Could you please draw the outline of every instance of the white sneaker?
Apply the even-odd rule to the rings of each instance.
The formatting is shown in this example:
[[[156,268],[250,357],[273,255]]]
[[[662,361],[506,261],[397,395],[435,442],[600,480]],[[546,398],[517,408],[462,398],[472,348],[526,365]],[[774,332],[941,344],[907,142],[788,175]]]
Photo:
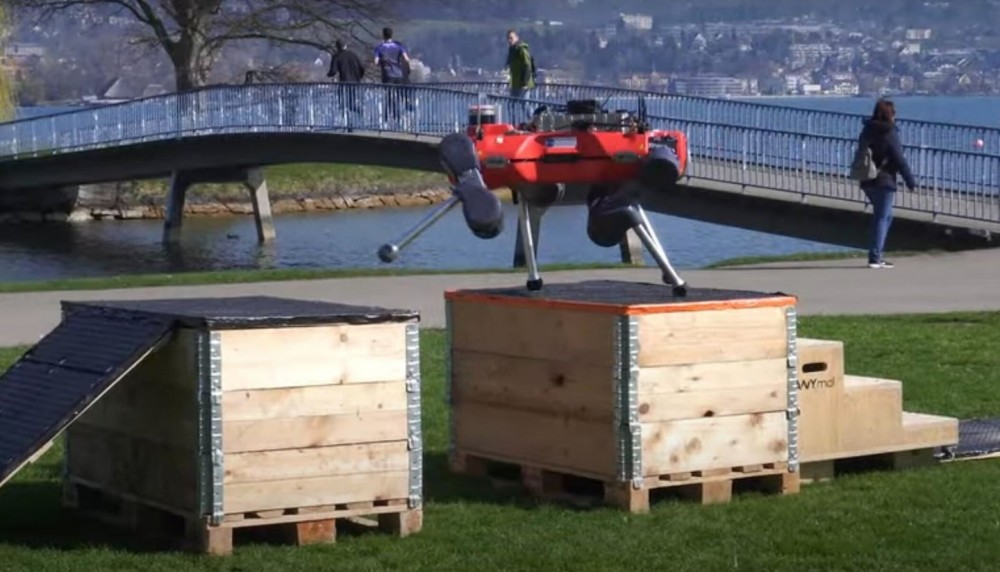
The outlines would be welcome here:
[[[869,263],[867,267],[874,269],[888,268],[892,268],[895,266],[891,262],[883,260],[884,261],[873,263]]]

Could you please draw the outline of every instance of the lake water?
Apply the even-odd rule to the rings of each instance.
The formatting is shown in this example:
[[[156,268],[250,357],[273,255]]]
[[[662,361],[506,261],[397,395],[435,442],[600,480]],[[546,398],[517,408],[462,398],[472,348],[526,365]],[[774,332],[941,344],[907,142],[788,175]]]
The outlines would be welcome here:
[[[276,220],[278,239],[272,244],[258,247],[251,217],[216,219],[187,217],[181,246],[169,250],[161,246],[162,221],[109,221],[67,224],[0,225],[0,281],[14,281],[143,273],[262,268],[385,268],[376,255],[377,247],[412,225],[427,212],[428,208],[411,208],[277,215]],[[845,250],[841,247],[649,213],[672,262],[681,269],[690,269],[731,257]],[[511,263],[516,233],[516,210],[508,204],[505,232],[489,242],[476,238],[466,228],[458,211],[453,211],[409,247],[394,265],[406,268],[443,269],[506,267]],[[541,263],[615,262],[619,256],[617,248],[603,249],[590,243],[585,234],[586,210],[581,206],[551,209],[543,223],[539,253]],[[908,119],[999,126],[998,97],[895,97],[900,116]],[[870,98],[760,98],[754,102],[854,113],[868,113],[874,101]],[[22,116],[33,116],[63,110],[56,108],[22,110]]]

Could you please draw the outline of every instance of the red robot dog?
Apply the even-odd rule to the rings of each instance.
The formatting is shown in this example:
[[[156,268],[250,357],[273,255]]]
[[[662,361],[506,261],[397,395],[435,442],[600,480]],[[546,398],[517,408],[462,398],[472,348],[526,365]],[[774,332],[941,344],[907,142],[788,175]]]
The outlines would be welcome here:
[[[497,237],[503,230],[503,208],[494,190],[509,187],[519,208],[519,222],[528,274],[527,289],[540,290],[544,283],[539,275],[528,214],[531,207],[546,208],[558,204],[586,204],[588,209],[587,235],[593,243],[603,247],[618,246],[630,229],[635,231],[662,271],[664,283],[671,285],[674,296],[686,296],[688,286],[673,269],[640,203],[643,193],[670,193],[688,166],[687,138],[683,132],[651,129],[645,119],[644,101],[640,99],[640,111],[634,116],[626,111],[609,112],[595,100],[569,101],[563,110],[538,109],[529,123],[518,125],[497,123],[494,106],[472,106],[467,131],[446,136],[440,143],[439,154],[455,195],[397,240],[383,245],[377,254],[384,263],[397,259],[399,251],[460,202],[466,224],[474,235],[485,240]]]

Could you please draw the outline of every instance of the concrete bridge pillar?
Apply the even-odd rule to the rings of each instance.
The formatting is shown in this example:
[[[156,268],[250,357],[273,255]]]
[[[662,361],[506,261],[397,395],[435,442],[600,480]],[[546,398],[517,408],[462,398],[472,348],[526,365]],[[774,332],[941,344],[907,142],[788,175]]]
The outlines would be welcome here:
[[[635,231],[630,228],[619,245],[622,263],[638,266],[644,265],[644,261],[642,257],[642,243]]]
[[[164,223],[163,240],[164,244],[174,244],[180,241],[184,207],[187,191],[191,187],[191,182],[184,172],[174,172],[171,177],[166,204],[166,211]]]
[[[193,171],[179,171],[172,174],[167,200],[167,210],[164,224],[163,243],[172,244],[180,241],[184,207],[188,189],[194,184],[203,183],[222,183],[237,182],[243,184],[250,193],[259,244],[273,240],[276,236],[266,179],[261,168],[250,168],[248,169],[209,169]]]
[[[263,243],[276,239],[276,234],[267,185],[262,169],[256,168],[248,170],[244,185],[250,192],[258,239],[258,243]]]

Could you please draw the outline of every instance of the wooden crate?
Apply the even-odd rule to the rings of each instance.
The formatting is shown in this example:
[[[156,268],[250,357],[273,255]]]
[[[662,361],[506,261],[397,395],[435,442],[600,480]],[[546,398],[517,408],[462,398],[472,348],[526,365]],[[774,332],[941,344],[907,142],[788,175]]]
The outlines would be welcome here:
[[[590,478],[602,483],[606,501],[638,512],[647,510],[650,489],[721,482],[725,488],[740,478],[779,477],[779,492],[797,492],[796,370],[792,356],[796,331],[794,298],[785,295],[694,289],[687,298],[674,299],[663,285],[604,281],[547,285],[542,292],[530,293],[520,288],[447,292],[446,302],[449,343],[449,396],[452,414],[451,453],[453,470],[476,473],[483,460],[517,464],[525,475],[547,474]],[[725,500],[729,495],[704,494],[702,501]]]
[[[234,528],[284,525],[298,542],[333,541],[337,519],[375,514],[383,526],[404,536],[421,529],[422,481],[418,316],[413,312],[254,298],[218,301],[218,308],[184,300],[113,305],[110,310],[168,314],[178,322],[170,341],[136,367],[67,429],[66,502],[81,509],[80,490],[129,506],[128,514],[168,513],[182,518],[185,536],[199,551],[230,553]],[[98,303],[87,305],[89,310],[110,311]]]

